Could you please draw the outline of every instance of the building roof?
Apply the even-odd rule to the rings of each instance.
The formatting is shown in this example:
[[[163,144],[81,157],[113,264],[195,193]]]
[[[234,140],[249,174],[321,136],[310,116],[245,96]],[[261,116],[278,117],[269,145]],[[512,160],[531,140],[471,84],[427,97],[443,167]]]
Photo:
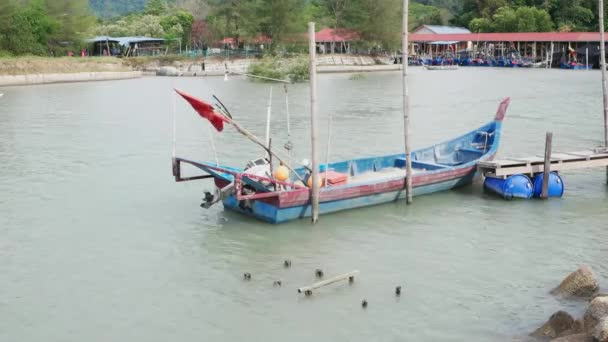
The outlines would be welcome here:
[[[422,25],[413,32],[415,33],[419,31],[430,31],[431,33],[438,34],[463,34],[472,33],[468,29],[461,27],[450,26],[436,25]]]
[[[348,29],[344,29],[340,28],[341,29],[324,28],[315,34],[316,42],[342,42],[358,40],[361,38],[358,33],[354,31]]]
[[[100,36],[95,37],[86,41],[90,43],[107,42],[105,41],[111,42],[115,42],[123,46],[128,46],[133,43],[152,42],[164,42],[165,40],[161,38],[155,38],[139,36],[129,37],[120,37]]]
[[[411,41],[419,42],[454,41],[476,41],[499,42],[586,42],[600,42],[600,37],[599,32],[520,32],[518,33],[479,33],[457,34],[423,34],[411,33],[409,37]]]

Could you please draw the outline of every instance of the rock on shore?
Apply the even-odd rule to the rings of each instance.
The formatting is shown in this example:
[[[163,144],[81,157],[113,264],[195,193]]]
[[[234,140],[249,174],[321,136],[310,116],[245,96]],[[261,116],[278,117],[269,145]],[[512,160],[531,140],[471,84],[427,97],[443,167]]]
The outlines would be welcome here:
[[[551,340],[551,342],[593,342],[593,338],[588,335],[584,333],[578,333],[580,334],[575,334],[561,337]]]
[[[601,336],[608,336],[608,325],[606,321],[608,318],[608,297],[597,297],[592,300],[584,315],[584,327],[586,332],[590,334]],[[607,340],[605,339],[600,341]]]
[[[529,335],[534,337],[541,338],[556,338],[560,336],[573,334],[582,331],[582,325],[580,321],[576,321],[569,313],[560,310],[552,315],[546,323]]]
[[[570,274],[561,282],[559,286],[551,291],[552,294],[567,298],[574,297],[591,298],[599,289],[599,281],[589,266],[583,266]]]

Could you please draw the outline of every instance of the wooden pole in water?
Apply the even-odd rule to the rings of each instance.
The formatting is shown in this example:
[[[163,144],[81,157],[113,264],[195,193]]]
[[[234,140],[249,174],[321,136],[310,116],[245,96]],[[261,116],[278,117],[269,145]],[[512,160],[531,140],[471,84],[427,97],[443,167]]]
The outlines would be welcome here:
[[[553,61],[554,49],[554,44],[555,43],[551,42],[551,47],[549,61],[547,68],[552,68]]]
[[[410,122],[409,113],[409,97],[407,76],[408,68],[409,45],[408,28],[409,0],[403,0],[402,40],[402,50],[403,56],[402,73],[403,95],[403,106],[404,128],[405,151],[406,163],[406,176],[405,181],[407,204],[412,204],[412,174],[411,149],[409,131]]]
[[[603,0],[599,0],[598,6],[599,16],[600,42],[600,64],[602,79],[603,103],[604,129],[604,147],[608,149],[608,96],[607,91],[606,68],[605,44],[604,25],[604,5]],[[607,178],[608,180],[608,167],[606,170]]]
[[[544,162],[543,177],[542,186],[541,199],[548,199],[548,189],[550,173],[551,158],[552,140],[552,132],[547,132],[546,135],[545,151]]]
[[[272,108],[272,98],[273,88],[271,85],[270,89],[269,100],[267,109],[266,128],[266,142],[267,146],[270,146],[270,127]],[[269,155],[266,157],[270,157]]]
[[[317,121],[316,98],[316,53],[315,30],[315,22],[308,22],[309,46],[309,54],[310,62],[309,66],[310,78],[310,94],[311,128],[312,160],[312,173],[311,200],[312,222],[313,224],[318,221],[319,209],[319,169],[317,145],[318,129]]]

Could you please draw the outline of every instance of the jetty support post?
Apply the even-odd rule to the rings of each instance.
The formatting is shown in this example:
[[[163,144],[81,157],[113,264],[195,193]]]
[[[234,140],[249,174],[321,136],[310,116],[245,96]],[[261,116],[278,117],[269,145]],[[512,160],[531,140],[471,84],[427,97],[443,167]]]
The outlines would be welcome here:
[[[604,147],[608,149],[608,96],[607,91],[606,68],[606,61],[604,20],[604,4],[603,0],[598,0],[599,21],[600,39],[600,66],[602,78],[603,104],[604,130]],[[607,180],[608,184],[608,166],[606,172]]]
[[[550,55],[548,59],[548,63],[547,68],[552,68],[553,61],[554,49],[554,42],[551,42]]]
[[[308,286],[301,287],[297,289],[297,293],[303,293],[308,296],[312,294],[312,291],[321,287],[335,283],[339,281],[346,280],[348,279],[349,283],[354,282],[354,277],[359,274],[359,270],[355,270],[350,272],[333,277],[316,283],[312,285]]]
[[[407,204],[411,204],[413,199],[412,188],[412,171],[411,150],[411,146],[409,130],[410,123],[409,112],[409,98],[407,74],[408,74],[409,40],[408,27],[409,5],[409,0],[403,0],[402,38],[402,73],[403,95],[403,106],[404,128],[405,151],[406,165],[406,176],[405,181]]]
[[[311,206],[312,222],[313,224],[318,221],[319,209],[319,170],[317,138],[318,138],[318,126],[316,102],[316,52],[315,29],[315,22],[308,22],[309,48],[310,90],[310,100],[311,122],[312,163]]]
[[[546,132],[545,153],[544,160],[543,177],[542,186],[541,199],[548,199],[548,191],[550,172],[551,159],[552,139],[552,132]]]

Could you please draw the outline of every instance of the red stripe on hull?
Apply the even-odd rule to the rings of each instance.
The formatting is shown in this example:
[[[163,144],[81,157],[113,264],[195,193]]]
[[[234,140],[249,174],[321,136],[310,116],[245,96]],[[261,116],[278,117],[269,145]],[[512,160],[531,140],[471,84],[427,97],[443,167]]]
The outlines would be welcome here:
[[[371,195],[379,193],[389,192],[404,189],[404,179],[398,179],[381,183],[369,184],[351,187],[339,188],[332,190],[320,192],[320,202],[325,202]],[[414,187],[462,178],[476,170],[476,166],[469,167],[430,174],[425,174],[414,176],[412,182]],[[281,193],[278,198],[268,200],[263,202],[278,206],[280,208],[285,208],[304,205],[309,203],[310,199],[310,191],[292,191]]]

